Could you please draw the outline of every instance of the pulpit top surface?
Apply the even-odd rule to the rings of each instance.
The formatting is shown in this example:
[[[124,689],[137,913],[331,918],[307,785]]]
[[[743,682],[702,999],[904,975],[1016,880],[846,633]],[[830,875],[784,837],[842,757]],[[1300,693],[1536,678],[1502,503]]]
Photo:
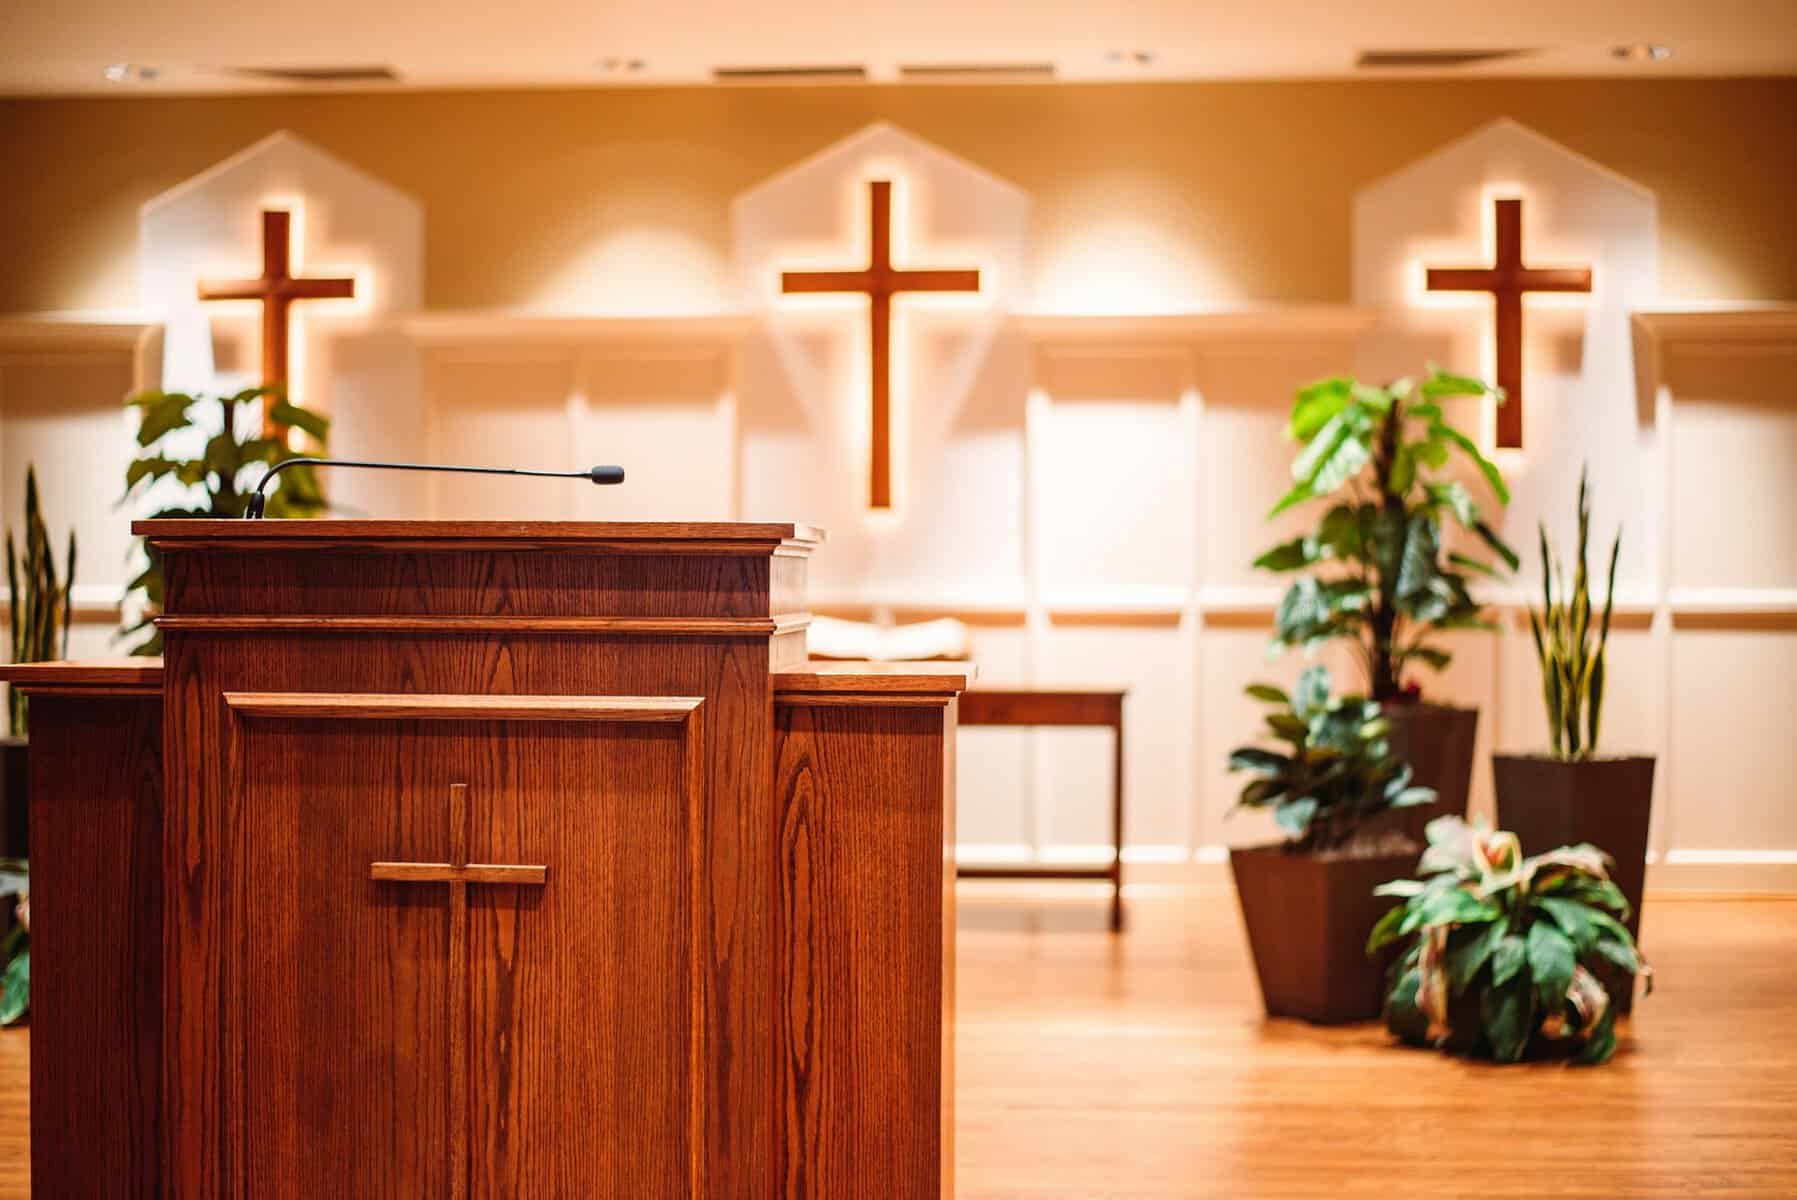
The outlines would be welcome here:
[[[819,528],[800,523],[685,522],[471,521],[161,519],[133,521],[132,532],[158,543],[244,543],[301,545],[310,543],[390,545],[399,543],[538,544],[546,546],[690,543],[698,546],[761,545],[808,549],[822,543],[826,534]]]

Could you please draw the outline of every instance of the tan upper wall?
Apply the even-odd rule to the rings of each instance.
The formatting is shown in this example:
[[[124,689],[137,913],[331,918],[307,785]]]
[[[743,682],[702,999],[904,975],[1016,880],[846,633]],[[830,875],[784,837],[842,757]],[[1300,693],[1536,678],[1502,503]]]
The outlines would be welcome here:
[[[1359,186],[1498,116],[1511,116],[1655,190],[1662,223],[1661,291],[1667,299],[1797,300],[1797,79],[1666,81],[1267,82],[1222,84],[466,92],[0,101],[0,153],[9,181],[0,192],[0,312],[129,307],[135,301],[135,215],[141,202],[277,129],[289,129],[420,198],[426,211],[426,304],[434,309],[509,306],[535,302],[569,262],[623,230],[659,228],[721,265],[728,253],[729,202],[739,191],[873,120],[888,119],[1022,186],[1033,196],[1037,263],[1126,213],[1131,227],[1205,267],[1198,291],[1212,303],[1346,300],[1350,288],[1349,200]]]

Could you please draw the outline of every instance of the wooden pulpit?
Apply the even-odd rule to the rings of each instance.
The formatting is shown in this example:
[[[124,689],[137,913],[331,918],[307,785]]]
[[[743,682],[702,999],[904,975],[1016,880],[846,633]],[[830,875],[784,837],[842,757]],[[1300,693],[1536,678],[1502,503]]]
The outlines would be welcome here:
[[[0,673],[31,694],[33,920],[32,1167],[36,1194],[57,1197],[355,1197],[918,1198],[952,1194],[953,728],[967,669],[806,663],[806,568],[821,535],[796,525],[198,521],[138,523],[166,563],[163,662],[17,666]]]

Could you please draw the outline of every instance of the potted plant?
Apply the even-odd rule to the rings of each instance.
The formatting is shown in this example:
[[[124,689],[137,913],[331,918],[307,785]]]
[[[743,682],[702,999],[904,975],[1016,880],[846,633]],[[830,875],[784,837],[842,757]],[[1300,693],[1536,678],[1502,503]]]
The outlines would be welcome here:
[[[72,589],[76,558],[76,535],[71,528],[60,579],[41,507],[34,467],[28,466],[26,475],[24,549],[21,557],[10,529],[5,538],[10,603],[9,610],[12,662],[40,662],[66,657],[72,614]],[[0,740],[0,785],[5,789],[0,809],[5,814],[0,857],[23,858],[28,854],[28,714],[25,693],[14,687],[8,693],[8,736]]]
[[[149,518],[242,518],[253,487],[263,471],[298,454],[290,448],[292,430],[299,429],[318,443],[314,454],[324,454],[329,418],[285,400],[283,388],[273,385],[247,389],[229,396],[197,397],[182,393],[148,391],[128,397],[126,405],[142,410],[137,440],[144,452],[127,467],[124,503],[166,477],[201,493],[198,504],[165,506],[149,514]],[[164,602],[161,560],[146,543],[147,565],[127,586],[127,596],[143,592],[137,618],[119,632],[122,638],[148,629],[146,638],[130,649],[133,655],[160,655],[162,637],[153,624]],[[266,516],[287,518],[319,516],[328,509],[311,466],[301,465],[283,472],[267,501]],[[174,457],[170,437],[200,424],[199,413],[208,404],[221,408],[219,427],[197,457]],[[264,415],[262,400],[270,395],[280,399]],[[253,479],[240,479],[246,468],[261,468]],[[245,406],[253,406],[248,416],[241,415]],[[254,435],[240,436],[240,426]]]
[[[1588,557],[1590,516],[1589,489],[1582,471],[1577,501],[1577,554],[1569,587],[1564,569],[1554,557],[1544,524],[1539,531],[1543,594],[1543,608],[1530,610],[1531,629],[1540,665],[1549,736],[1549,753],[1493,755],[1498,820],[1518,836],[1525,854],[1572,842],[1587,842],[1606,847],[1614,857],[1614,879],[1629,904],[1628,931],[1638,939],[1656,760],[1650,755],[1599,756],[1598,750],[1606,677],[1606,656],[1621,535],[1620,527],[1611,546],[1601,617],[1595,613],[1590,599]],[[1620,1011],[1632,1009],[1633,979],[1617,969],[1601,973]]]
[[[1450,630],[1495,629],[1471,594],[1471,576],[1497,579],[1517,565],[1517,557],[1486,520],[1466,486],[1446,473],[1456,456],[1474,466],[1501,504],[1510,499],[1500,472],[1469,437],[1448,423],[1441,403],[1451,397],[1503,397],[1480,381],[1432,369],[1420,384],[1406,378],[1381,388],[1342,378],[1326,379],[1298,391],[1287,431],[1302,447],[1292,466],[1294,484],[1268,516],[1317,500],[1332,500],[1313,531],[1275,546],[1254,561],[1261,569],[1299,574],[1283,595],[1275,616],[1275,645],[1314,648],[1333,639],[1351,640],[1364,667],[1367,692],[1387,712],[1393,749],[1440,798],[1434,807],[1406,814],[1401,826],[1418,838],[1430,816],[1464,812],[1470,785],[1477,711],[1422,702],[1417,668],[1442,669],[1452,659],[1437,637]],[[1452,520],[1470,543],[1463,549],[1450,548],[1443,521]],[[1492,558],[1464,552],[1481,546]]]
[[[1531,1057],[1566,1057],[1583,1064],[1601,1064],[1614,1054],[1616,1011],[1595,972],[1606,964],[1650,976],[1625,925],[1628,904],[1607,873],[1608,856],[1591,845],[1568,846],[1525,859],[1516,834],[1471,826],[1459,817],[1442,817],[1428,826],[1429,845],[1418,867],[1425,880],[1398,880],[1379,887],[1379,894],[1404,900],[1381,920],[1366,944],[1369,958],[1395,943],[1409,942],[1392,972],[1384,1013],[1389,1029],[1405,1042],[1508,1063]]]
[[[1229,769],[1254,775],[1241,792],[1238,808],[1268,810],[1288,838],[1281,844],[1231,849],[1232,870],[1267,1013],[1327,1023],[1371,1019],[1380,1012],[1381,972],[1360,953],[1368,934],[1389,904],[1373,895],[1375,885],[1414,866],[1420,846],[1399,831],[1369,832],[1368,820],[1389,810],[1432,803],[1434,791],[1413,784],[1411,769],[1391,752],[1388,723],[1377,703],[1359,696],[1333,697],[1328,670],[1319,665],[1306,669],[1291,696],[1271,685],[1253,684],[1247,694],[1274,707],[1266,716],[1269,732],[1284,745],[1278,750],[1249,744],[1231,753]]]

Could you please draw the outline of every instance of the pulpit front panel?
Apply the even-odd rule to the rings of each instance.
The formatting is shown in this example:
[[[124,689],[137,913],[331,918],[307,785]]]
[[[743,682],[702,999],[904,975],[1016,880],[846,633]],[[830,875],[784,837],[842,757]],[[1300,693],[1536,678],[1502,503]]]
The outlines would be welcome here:
[[[232,1131],[221,1166],[231,1194],[310,1196],[321,1177],[342,1195],[700,1197],[704,1116],[702,922],[699,703],[696,699],[239,693],[224,697],[236,823],[222,870],[221,1102]]]

